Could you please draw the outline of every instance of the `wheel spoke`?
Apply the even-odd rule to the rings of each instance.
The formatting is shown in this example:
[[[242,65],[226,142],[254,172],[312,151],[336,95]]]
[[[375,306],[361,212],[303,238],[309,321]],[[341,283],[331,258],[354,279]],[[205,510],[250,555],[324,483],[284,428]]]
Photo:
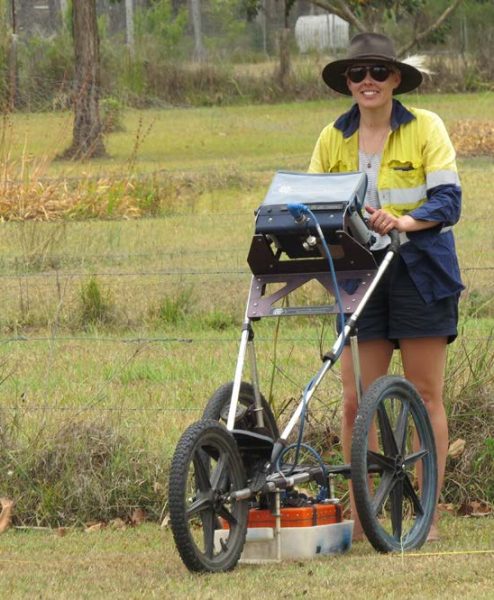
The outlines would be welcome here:
[[[196,451],[193,457],[193,461],[195,472],[196,485],[197,485],[200,491],[205,492],[211,490],[211,484],[209,476],[209,459],[204,451]]]
[[[406,443],[407,428],[407,424],[410,408],[409,402],[404,400],[401,404],[401,409],[397,421],[394,434],[398,450],[403,455],[405,451]]]
[[[215,469],[211,475],[210,482],[212,490],[224,489],[219,484],[223,484],[227,481],[228,475],[228,471],[229,459],[228,454],[222,453],[219,458]]]
[[[381,467],[386,471],[394,471],[394,460],[388,457],[370,450],[369,449],[367,453],[368,461],[368,465],[375,464]]]
[[[233,526],[237,524],[237,520],[235,516],[223,505],[217,510],[218,515],[223,518],[228,522],[230,526]]]
[[[412,484],[408,475],[405,476],[404,483],[404,493],[406,497],[410,499],[413,505],[414,510],[414,514],[422,516],[424,512],[421,502]]]
[[[384,472],[381,481],[377,490],[372,500],[372,508],[375,515],[377,516],[381,511],[384,503],[389,496],[396,482],[396,480],[391,472]]]
[[[402,534],[403,506],[403,480],[399,478],[396,482],[391,492],[391,518],[393,534],[396,539],[401,539]]]
[[[212,509],[212,505],[210,499],[206,497],[202,497],[194,501],[186,511],[187,518],[189,519],[198,514],[208,509]]]
[[[429,454],[429,451],[425,449],[421,449],[421,450],[411,454],[404,458],[403,462],[406,467],[410,467],[414,464],[419,460],[423,458]]]
[[[386,409],[382,402],[380,403],[377,410],[377,414],[381,433],[383,447],[386,454],[393,457],[398,454],[398,450],[393,430],[392,429]]]
[[[205,554],[211,559],[214,555],[214,535],[216,520],[215,514],[213,510],[211,510],[202,514],[203,531],[204,547]]]

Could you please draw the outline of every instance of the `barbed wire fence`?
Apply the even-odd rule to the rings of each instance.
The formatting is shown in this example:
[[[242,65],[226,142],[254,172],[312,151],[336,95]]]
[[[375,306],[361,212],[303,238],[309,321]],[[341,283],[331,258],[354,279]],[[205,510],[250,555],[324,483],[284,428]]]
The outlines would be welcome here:
[[[70,270],[59,269],[55,271],[31,272],[22,270],[22,256],[5,257],[0,267],[0,283],[4,295],[11,296],[14,303],[20,304],[24,288],[35,287],[36,300],[40,302],[49,291],[59,290],[65,280],[74,288],[80,289],[81,283],[92,277],[101,278],[106,288],[120,290],[123,281],[128,296],[132,296],[135,289],[145,296],[151,296],[151,290],[157,289],[169,293],[177,285],[183,285],[185,281],[191,281],[199,288],[212,279],[228,280],[237,292],[237,298],[241,298],[248,288],[250,273],[247,267],[238,267],[244,261],[245,251],[239,248],[224,250],[175,250],[154,252],[67,255],[63,257]],[[68,343],[76,343],[80,346],[90,347],[103,344],[119,345],[126,347],[151,346],[172,348],[179,346],[186,346],[198,352],[210,352],[213,348],[226,347],[234,353],[239,339],[230,327],[227,334],[217,335],[214,329],[204,332],[199,335],[189,332],[184,322],[184,334],[177,333],[176,327],[172,334],[122,334],[118,327],[108,333],[88,333],[80,330],[75,334],[61,327],[52,327],[48,334],[27,328],[19,334],[9,335],[5,333],[0,337],[0,347],[4,347],[4,355],[13,347],[49,344],[54,347]],[[24,408],[29,411],[92,412],[114,412],[122,410],[136,413],[140,412],[185,413],[198,414],[202,407],[139,407],[127,406],[122,408],[86,406],[68,407],[30,404]],[[121,264],[131,259],[149,263],[158,258],[165,261],[176,256],[191,262],[204,255],[220,261],[230,262],[230,266],[221,268],[196,268],[186,267],[170,269],[164,268],[152,269],[138,268],[124,269]],[[462,272],[474,281],[480,275],[493,279],[490,274],[494,270],[494,266],[464,266]],[[316,341],[314,336],[288,334],[281,342],[291,345],[314,345]],[[491,334],[479,331],[476,335],[469,334],[469,342],[476,343],[491,339]],[[272,337],[260,335],[258,341],[268,345],[272,343]],[[100,265],[99,269],[87,268],[88,260],[90,264]],[[491,285],[487,293],[494,297],[494,285]],[[221,303],[221,292],[213,303]],[[237,318],[241,319],[242,310],[239,306]],[[108,268],[101,269],[101,262]],[[75,270],[84,264],[86,268]],[[58,303],[55,310],[61,310]],[[5,409],[0,402],[0,410]],[[115,264],[121,265],[117,270]],[[234,359],[232,354],[232,370]]]
[[[243,210],[208,214],[184,212],[157,219],[97,223],[69,222],[64,237],[44,251],[36,251],[37,244],[47,241],[41,236],[23,247],[17,242],[24,223],[4,223],[0,267],[2,306],[0,313],[0,442],[5,439],[5,468],[0,475],[0,486],[7,490],[15,478],[16,486],[12,493],[22,499],[32,480],[23,478],[23,473],[37,467],[40,448],[48,466],[54,450],[62,456],[73,446],[76,455],[92,452],[94,438],[106,448],[108,438],[124,441],[129,467],[135,464],[150,471],[137,476],[138,481],[159,482],[162,490],[175,443],[188,424],[200,418],[212,392],[233,377],[251,273],[246,263],[249,241],[251,212]],[[290,319],[283,319],[281,335],[275,335],[276,319],[267,319],[255,327],[261,387],[266,397],[274,380],[273,406],[280,425],[287,419],[312,373],[318,369],[320,356],[334,341],[333,319],[320,317],[293,327]],[[315,392],[309,413],[306,431],[312,442],[332,453],[337,461],[341,386],[337,367]],[[468,368],[465,351],[473,349],[479,357],[492,342],[492,333],[484,326],[472,326],[469,289],[461,303],[464,320],[469,320],[468,340],[453,345],[452,356],[457,362],[449,377],[463,377],[461,369]],[[78,319],[82,293],[90,281],[96,281],[104,299],[112,298],[119,316],[115,322],[83,326]],[[482,292],[481,302],[494,296],[494,282],[490,248],[480,261],[469,251],[473,264],[461,265],[465,279]],[[182,319],[159,320],[155,308],[168,299],[174,309],[187,302],[190,309]],[[465,215],[466,228],[456,236],[459,245],[470,243],[471,215]],[[167,501],[162,492],[156,494],[153,511],[159,515]],[[23,523],[29,524],[37,512],[26,503],[22,515]],[[478,497],[467,485],[467,473],[461,485],[468,491],[453,497]],[[53,222],[31,224],[52,235]],[[126,507],[143,501],[129,492]],[[212,226],[218,218],[230,223],[230,229]],[[87,450],[79,451],[79,439],[88,440]],[[70,473],[63,479],[71,490],[73,477]],[[199,246],[193,235],[204,228]],[[19,468],[11,460],[15,457],[23,457]],[[490,437],[489,422],[486,418],[485,437]],[[98,501],[93,513],[99,515],[102,503]],[[45,521],[57,520],[46,511]],[[210,318],[220,312],[217,322]],[[453,380],[451,390],[459,389]],[[491,364],[490,381],[494,380]]]

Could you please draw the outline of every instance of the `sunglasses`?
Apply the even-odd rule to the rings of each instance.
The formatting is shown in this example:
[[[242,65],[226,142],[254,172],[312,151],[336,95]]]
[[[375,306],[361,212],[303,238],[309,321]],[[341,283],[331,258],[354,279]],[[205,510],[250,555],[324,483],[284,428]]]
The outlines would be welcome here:
[[[368,73],[372,79],[378,82],[385,82],[393,71],[389,67],[382,65],[373,65],[371,66],[358,66],[350,67],[345,73],[352,83],[359,83],[363,81]]]

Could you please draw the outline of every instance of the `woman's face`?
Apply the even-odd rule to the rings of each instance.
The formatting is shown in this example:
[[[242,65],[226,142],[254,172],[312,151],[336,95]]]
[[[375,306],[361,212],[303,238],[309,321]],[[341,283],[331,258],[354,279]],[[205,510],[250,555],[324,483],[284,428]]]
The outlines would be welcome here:
[[[401,76],[400,72],[381,65],[354,65],[347,73],[347,85],[353,97],[360,107],[365,108],[379,108],[384,106],[392,101],[393,92],[399,85],[401,81]],[[372,77],[372,73],[373,67],[378,67],[376,75],[382,77],[384,73],[383,69],[388,70],[389,74],[384,81],[379,81]],[[362,75],[365,70],[365,76],[361,81],[357,82],[352,81],[352,77],[357,79],[356,74]]]

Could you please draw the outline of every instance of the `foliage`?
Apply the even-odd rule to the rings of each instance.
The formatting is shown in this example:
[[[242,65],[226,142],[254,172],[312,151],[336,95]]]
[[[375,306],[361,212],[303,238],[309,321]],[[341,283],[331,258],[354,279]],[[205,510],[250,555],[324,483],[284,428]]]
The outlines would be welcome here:
[[[100,12],[98,20],[101,61],[101,98],[110,97],[124,104],[138,107],[162,105],[218,105],[255,102],[261,103],[327,97],[328,90],[320,81],[320,64],[311,64],[310,77],[296,68],[300,57],[292,56],[292,73],[282,86],[273,78],[274,62],[268,70],[245,64],[265,61],[265,51],[277,54],[277,45],[274,41],[280,19],[277,13],[268,29],[269,39],[262,39],[259,24],[246,21],[245,11],[256,12],[259,7],[257,0],[240,4],[232,0],[210,0],[202,5],[204,40],[210,59],[206,64],[194,65],[187,61],[194,51],[186,7],[181,5],[177,11],[172,0],[155,0],[135,10],[135,54],[131,54],[125,43],[123,32],[116,33],[111,30],[108,16]],[[409,0],[402,2],[387,0],[359,1],[349,0],[345,4],[355,17],[352,29],[370,28],[375,18],[375,28],[387,32],[401,45],[415,38],[420,52],[433,51],[431,69],[437,74],[422,87],[426,90],[457,91],[489,89],[494,78],[494,64],[491,58],[494,47],[493,21],[494,5],[478,0],[464,0],[448,19],[438,24],[438,19],[451,4],[445,0]],[[20,33],[18,40],[18,109],[41,111],[53,109],[64,110],[71,108],[74,64],[70,26],[49,37],[38,32]],[[0,97],[6,98],[8,93],[7,67],[10,44],[6,20],[0,26],[5,35],[0,39]],[[451,60],[434,51],[444,51],[453,47],[455,56]],[[332,7],[334,3],[327,0],[317,0],[318,6]],[[277,0],[276,6],[290,8],[291,3]],[[245,68],[237,69],[239,63]]]
[[[241,8],[238,3],[231,0],[211,0],[207,5],[204,16],[205,42],[210,51],[213,49],[225,56],[230,56],[238,53],[238,48],[246,45],[239,43],[246,38],[247,32],[247,25],[244,19],[241,18]]]
[[[42,430],[33,437],[21,438],[12,436],[18,427],[14,420],[8,420],[4,425],[10,432],[10,439],[0,447],[0,484],[3,494],[17,499],[15,517],[16,523],[25,525],[58,526],[82,525],[95,520],[129,519],[134,509],[139,508],[145,510],[148,516],[155,519],[159,516],[163,502],[164,474],[159,466],[160,461],[141,446],[137,446],[117,430],[115,426],[100,419],[94,422],[68,419],[53,432]]]
[[[339,16],[347,21],[358,31],[371,31],[382,32],[393,31],[394,26],[399,25],[399,33],[397,32],[395,37],[400,43],[401,48],[397,48],[398,54],[402,54],[415,46],[420,42],[425,40],[434,41],[444,41],[447,26],[446,21],[464,0],[456,0],[446,3],[435,0],[343,0],[337,3],[330,0],[308,0],[311,2]]]
[[[144,42],[149,37],[153,37],[156,43],[161,47],[165,54],[169,56],[180,42],[184,32],[187,22],[187,14],[184,8],[175,13],[171,0],[153,0],[148,9],[141,8],[136,11],[135,18],[135,25],[136,37],[138,41],[137,47]]]
[[[33,110],[66,109],[70,104],[71,89],[74,72],[72,42],[70,35],[64,29],[51,39],[35,34],[28,38],[22,38],[22,42],[19,46],[18,58],[23,67],[20,71],[19,87],[20,91],[19,105]]]
[[[445,394],[450,437],[451,441],[460,439],[465,441],[465,450],[458,456],[450,457],[446,474],[443,495],[445,501],[458,505],[464,505],[474,500],[480,500],[492,503],[494,499],[494,472],[492,468],[494,445],[494,405],[492,401],[494,393],[494,357],[491,350],[493,337],[492,333],[474,346],[467,346],[464,337],[460,342],[460,346],[450,352]]]
[[[114,310],[113,301],[110,294],[102,290],[95,276],[92,276],[87,283],[81,286],[80,297],[80,325],[84,329],[94,326],[103,325],[107,325],[113,322],[114,318]]]
[[[123,118],[123,105],[117,98],[111,97],[106,97],[101,100],[100,105],[100,112],[103,131],[105,134],[124,131]]]
[[[193,293],[194,291],[192,286],[187,286],[189,287],[180,288],[171,294],[164,297],[159,304],[157,311],[157,316],[160,323],[167,325],[177,325],[183,323],[187,316],[191,313],[193,304]]]

